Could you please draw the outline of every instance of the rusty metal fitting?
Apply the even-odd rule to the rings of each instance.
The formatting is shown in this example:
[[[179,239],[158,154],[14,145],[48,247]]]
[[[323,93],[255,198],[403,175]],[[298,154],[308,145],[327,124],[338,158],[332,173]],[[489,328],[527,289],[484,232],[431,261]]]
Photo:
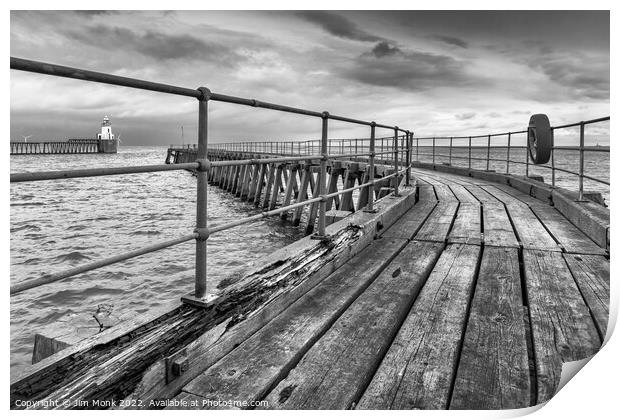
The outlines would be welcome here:
[[[197,98],[200,101],[207,101],[211,99],[212,93],[208,88],[204,87],[200,87],[197,89],[201,94],[201,96]]]
[[[257,100],[253,99],[251,101],[253,107],[257,107],[259,102]]]
[[[204,227],[206,228],[197,228],[193,231],[199,236],[195,239],[202,241],[206,241],[209,238],[210,234],[208,227]]]
[[[322,154],[322,158],[321,159],[325,161],[327,161],[329,158],[329,154],[325,153],[326,154]]]
[[[329,112],[325,111],[323,111],[321,115],[321,118],[326,119],[328,119],[330,115]]]
[[[210,170],[212,165],[209,159],[197,159],[198,166],[197,170],[200,172],[206,172]]]
[[[320,202],[327,202],[327,198],[326,195],[320,195],[319,198],[320,198]]]
[[[398,131],[400,129],[398,128],[400,127],[396,126],[394,127],[395,131]]]
[[[370,126],[372,127],[376,127],[376,122],[375,121],[371,121]]]

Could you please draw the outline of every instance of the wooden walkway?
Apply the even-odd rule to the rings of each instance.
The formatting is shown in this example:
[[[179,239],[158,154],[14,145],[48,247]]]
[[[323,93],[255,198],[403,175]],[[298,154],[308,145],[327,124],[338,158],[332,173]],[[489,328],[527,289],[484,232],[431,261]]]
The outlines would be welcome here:
[[[528,407],[551,399],[558,385],[563,362],[585,358],[597,352],[604,337],[609,311],[609,262],[607,254],[551,206],[507,186],[477,179],[415,168],[420,198],[413,208],[350,261],[321,282],[247,340],[182,388],[176,400],[197,401],[206,400],[267,401],[271,409],[496,409]]]

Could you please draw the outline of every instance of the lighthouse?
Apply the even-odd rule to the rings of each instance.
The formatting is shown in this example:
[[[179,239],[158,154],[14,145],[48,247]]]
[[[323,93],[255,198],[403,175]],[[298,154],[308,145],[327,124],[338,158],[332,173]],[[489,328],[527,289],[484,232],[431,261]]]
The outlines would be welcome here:
[[[112,131],[111,123],[107,115],[103,117],[103,121],[101,125],[101,133],[96,136],[100,140],[114,140],[114,135]]]
[[[101,132],[97,134],[98,148],[99,153],[117,153],[118,141],[115,137],[112,131],[111,123],[109,118],[106,114],[103,119],[101,126]]]

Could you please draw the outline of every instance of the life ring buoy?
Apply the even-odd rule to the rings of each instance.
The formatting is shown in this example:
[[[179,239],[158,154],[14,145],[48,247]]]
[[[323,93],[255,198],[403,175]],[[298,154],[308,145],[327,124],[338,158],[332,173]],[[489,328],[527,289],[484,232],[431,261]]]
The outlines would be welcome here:
[[[527,133],[527,145],[530,157],[534,164],[544,164],[548,162],[551,155],[553,139],[550,123],[546,114],[535,114],[530,117]]]

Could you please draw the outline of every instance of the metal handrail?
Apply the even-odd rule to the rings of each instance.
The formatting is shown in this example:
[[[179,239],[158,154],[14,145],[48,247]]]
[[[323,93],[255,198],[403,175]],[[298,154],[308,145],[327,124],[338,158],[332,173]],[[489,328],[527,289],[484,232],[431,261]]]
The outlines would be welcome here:
[[[471,169],[471,161],[486,161],[486,170],[490,170],[490,162],[506,162],[506,173],[510,173],[510,163],[525,165],[525,174],[529,177],[529,166],[533,164],[530,160],[528,146],[517,146],[511,145],[511,136],[517,134],[526,134],[527,130],[500,133],[471,136],[451,136],[417,137],[413,138],[416,142],[415,148],[416,156],[431,156],[433,164],[436,157],[447,157],[450,165],[453,159],[467,159],[469,168]],[[609,116],[551,127],[552,136],[558,129],[580,127],[579,146],[551,146],[551,166],[540,164],[536,166],[551,170],[552,176],[552,186],[556,187],[556,171],[571,174],[578,177],[578,187],[579,201],[583,200],[584,194],[583,181],[586,179],[609,186],[611,182],[585,174],[584,152],[595,152],[610,153],[609,147],[585,147],[585,126],[611,120]],[[575,172],[555,166],[555,150],[568,150],[579,151],[579,171]],[[526,156],[524,161],[510,160],[510,153],[512,149],[525,149]],[[437,140],[450,140],[449,145],[439,147],[449,149],[449,155],[435,153]],[[507,148],[506,159],[490,158],[490,149]],[[491,138],[507,136],[507,145],[501,145],[497,146],[491,145]],[[486,158],[475,157],[471,156],[472,149],[487,149],[487,154]],[[452,154],[453,149],[468,149],[468,157],[456,156]],[[487,145],[472,146],[471,139],[483,139],[487,139]],[[464,146],[453,146],[453,140],[466,140],[470,141]],[[419,152],[420,147],[432,148],[432,153]],[[432,141],[432,145],[419,145],[420,141]]]
[[[10,176],[10,182],[25,182],[61,179],[190,169],[197,172],[196,226],[194,232],[174,240],[163,242],[51,275],[20,283],[11,287],[11,295],[73,276],[88,271],[179,244],[192,239],[196,240],[195,284],[194,297],[204,299],[207,293],[207,257],[206,242],[211,234],[262,218],[312,203],[319,202],[318,239],[325,238],[326,200],[334,194],[325,195],[327,177],[326,163],[330,156],[328,152],[328,121],[332,120],[369,126],[371,133],[368,154],[371,174],[369,182],[346,191],[370,187],[380,180],[374,181],[375,127],[394,130],[393,147],[395,173],[381,179],[394,177],[394,194],[398,195],[399,174],[406,173],[406,183],[409,183],[411,164],[411,139],[413,132],[397,127],[335,115],[325,112],[319,112],[216,93],[204,87],[192,89],[53,64],[11,57],[10,62],[11,69],[158,92],[196,98],[198,102],[198,145],[187,148],[196,151],[197,158],[195,162],[182,164],[83,169],[33,173],[17,173]],[[279,160],[296,161],[314,158],[321,160],[318,196],[302,202],[211,228],[207,227],[207,186],[208,174],[211,167],[239,164],[239,161],[208,161],[207,117],[209,100],[268,109],[321,118],[322,124],[321,153],[315,156],[291,157],[276,159],[253,159],[253,163]],[[406,166],[398,171],[399,152],[398,143],[399,133],[403,133],[402,139],[406,138]],[[372,211],[374,198],[372,190],[368,202],[368,209]]]

